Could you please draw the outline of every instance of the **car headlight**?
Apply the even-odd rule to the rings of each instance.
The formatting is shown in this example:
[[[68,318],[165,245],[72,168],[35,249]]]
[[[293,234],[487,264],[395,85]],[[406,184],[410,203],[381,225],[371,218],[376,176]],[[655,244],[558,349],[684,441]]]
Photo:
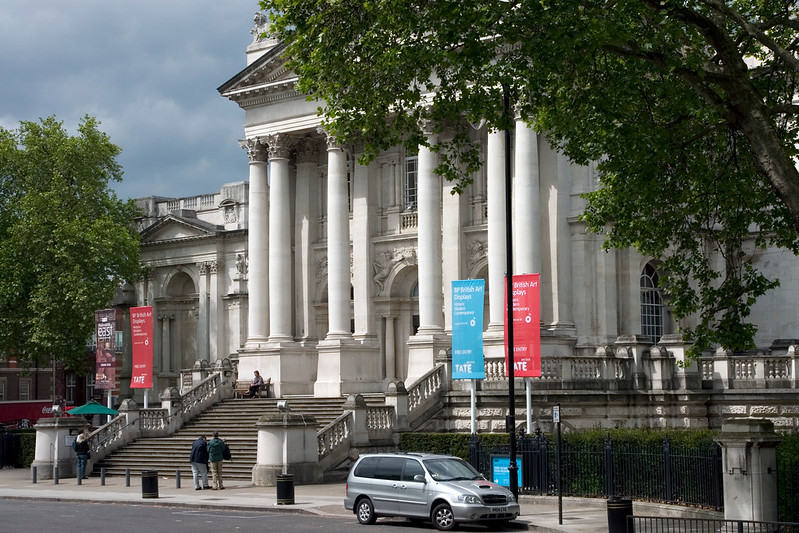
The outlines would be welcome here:
[[[512,503],[515,502],[515,498],[512,492],[509,491],[507,495],[507,501],[508,503]]]
[[[479,497],[474,495],[458,495],[458,501],[463,503],[472,504],[480,504],[482,503]]]

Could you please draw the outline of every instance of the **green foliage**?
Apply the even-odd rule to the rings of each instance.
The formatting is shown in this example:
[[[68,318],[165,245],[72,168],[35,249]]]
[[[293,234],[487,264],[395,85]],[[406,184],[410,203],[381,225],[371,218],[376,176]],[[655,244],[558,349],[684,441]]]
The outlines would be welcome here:
[[[469,434],[459,433],[401,433],[397,449],[404,451],[424,452],[456,456],[468,461],[469,453]]]
[[[261,0],[260,5],[271,13],[274,33],[286,44],[285,58],[299,77],[299,89],[320,102],[324,125],[339,141],[358,141],[364,148],[363,163],[393,145],[430,145],[441,155],[438,172],[463,190],[480,164],[479,147],[468,139],[469,125],[484,120],[490,129],[510,127],[510,117],[503,110],[503,96],[507,94],[518,113],[577,163],[597,162],[599,189],[586,195],[585,221],[590,231],[606,234],[606,247],[634,247],[645,256],[664,260],[666,294],[676,318],[696,317],[697,327],[682,332],[696,340],[695,353],[717,343],[731,350],[752,348],[755,326],[746,322],[753,302],[778,284],[751,268],[750,260],[768,244],[799,252],[799,173],[795,166],[799,137],[794,100],[799,74],[794,41],[799,4],[781,1],[692,2],[635,0],[456,1]]]
[[[96,119],[85,117],[80,123],[77,135],[71,136],[53,116],[37,122],[21,122],[19,131],[0,129],[0,343],[7,352],[15,354],[22,366],[30,366],[56,358],[74,370],[81,370],[85,359],[85,345],[93,330],[94,311],[109,305],[118,286],[125,281],[137,281],[141,275],[139,237],[133,221],[137,211],[132,201],[122,202],[108,187],[109,181],[121,179],[122,171],[115,159],[120,151],[99,128]]]
[[[35,429],[26,429],[24,430],[12,430],[12,432],[18,435],[20,439],[20,446],[21,456],[19,459],[19,464],[21,468],[30,468],[35,458],[35,447],[36,433]]]

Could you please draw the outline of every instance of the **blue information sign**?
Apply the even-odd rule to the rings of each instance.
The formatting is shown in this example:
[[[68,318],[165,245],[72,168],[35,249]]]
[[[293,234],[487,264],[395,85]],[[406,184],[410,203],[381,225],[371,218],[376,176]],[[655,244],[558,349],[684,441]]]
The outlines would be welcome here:
[[[483,379],[485,375],[483,355],[483,318],[485,281],[481,278],[472,280],[456,280],[452,282],[452,379]]]
[[[501,455],[491,455],[491,478],[493,482],[501,486],[510,487],[510,475],[509,471],[510,463],[510,457]],[[521,458],[517,458],[517,486],[522,487],[522,477]]]

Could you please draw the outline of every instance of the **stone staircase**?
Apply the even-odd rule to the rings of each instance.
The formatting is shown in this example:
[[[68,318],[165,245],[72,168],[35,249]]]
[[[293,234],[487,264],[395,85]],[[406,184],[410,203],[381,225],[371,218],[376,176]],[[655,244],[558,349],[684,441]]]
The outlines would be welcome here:
[[[192,443],[202,434],[210,440],[215,430],[230,445],[233,461],[225,461],[223,475],[224,479],[251,480],[257,453],[257,429],[255,425],[260,417],[271,414],[278,414],[277,399],[226,399],[189,422],[172,436],[163,438],[141,438],[116,451],[94,465],[93,474],[98,475],[102,467],[108,476],[123,476],[128,468],[131,474],[137,476],[144,470],[157,470],[159,476],[174,478],[179,469],[184,485],[192,483],[189,457]],[[286,397],[292,413],[310,415],[315,417],[319,430],[342,414],[345,398]],[[371,406],[385,405],[384,396],[366,396],[366,403]]]

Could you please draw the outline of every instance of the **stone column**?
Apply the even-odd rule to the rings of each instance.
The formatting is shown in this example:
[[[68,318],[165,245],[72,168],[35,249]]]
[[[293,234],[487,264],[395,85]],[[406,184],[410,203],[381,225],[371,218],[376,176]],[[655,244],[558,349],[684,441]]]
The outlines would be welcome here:
[[[568,220],[571,202],[570,196],[572,179],[570,162],[565,155],[557,153],[558,173],[557,188],[553,193],[554,197],[550,203],[550,221],[552,250],[551,259],[554,263],[551,270],[552,280],[552,288],[554,292],[553,307],[553,321],[556,329],[573,328],[574,322],[571,313],[572,297],[571,232]]]
[[[428,146],[419,146],[418,157],[418,274],[419,296],[419,326],[418,335],[443,333],[442,250],[442,221],[441,216],[442,192],[441,179],[434,171],[437,165],[437,156]],[[426,131],[427,140],[432,146],[436,141],[436,136]]]
[[[208,262],[202,261],[197,263],[198,272],[199,296],[199,312],[196,335],[197,351],[197,358],[208,361],[209,357],[209,304],[208,281]],[[178,366],[177,370],[182,370],[182,361]]]
[[[161,340],[161,374],[167,374],[171,372],[171,335],[170,322],[174,319],[174,315],[162,314],[157,317],[161,322],[162,329]]]
[[[308,337],[313,329],[315,319],[313,302],[315,295],[313,256],[313,244],[315,240],[314,228],[318,227],[317,190],[318,185],[316,171],[319,164],[319,151],[318,138],[305,138],[297,145],[297,167],[295,193],[295,252],[294,257],[297,297],[297,337],[302,338]]]
[[[514,252],[515,266],[514,272],[521,274],[541,272],[542,241],[541,236],[542,227],[540,207],[538,141],[536,132],[525,123],[517,112],[515,124],[515,143],[514,210],[514,236],[515,248]]]
[[[455,186],[453,182],[444,181],[442,197],[442,256],[448,258],[461,258],[464,254],[463,238],[461,229],[464,224],[464,218],[463,207],[464,195],[453,193]],[[460,259],[450,261],[442,261],[441,266],[443,281],[444,326],[447,333],[451,333],[452,327],[452,320],[451,311],[452,307],[451,294],[452,281],[462,279],[469,276],[469,272],[463,273]]]
[[[208,306],[209,320],[210,325],[208,338],[209,346],[208,359],[211,364],[221,358],[226,357],[225,348],[225,325],[223,305],[219,287],[219,279],[220,261],[215,260],[208,262],[209,276],[209,302]]]
[[[396,375],[396,358],[395,335],[395,328],[394,323],[395,319],[394,315],[384,315],[386,330],[385,339],[385,379],[389,381],[394,380]]]
[[[269,329],[269,342],[285,342],[293,340],[291,328],[292,290],[291,251],[290,186],[289,167],[290,145],[291,138],[284,134],[276,134],[266,137],[269,153],[269,172],[270,176],[269,205]]]
[[[255,349],[263,345],[268,338],[269,318],[268,256],[269,230],[268,218],[269,214],[267,170],[267,155],[266,146],[258,139],[247,139],[242,145],[247,149],[249,158],[249,215],[247,273],[248,299],[247,338],[244,349]]]
[[[374,255],[371,238],[374,231],[374,225],[376,205],[374,189],[377,185],[370,178],[370,167],[355,163],[352,177],[353,185],[351,234],[352,242],[352,272],[354,331],[354,339],[360,342],[373,344],[377,349],[377,340],[374,332],[375,324],[374,304],[373,299],[375,283],[373,279],[374,272],[373,259]]]
[[[488,246],[488,252],[489,325],[488,330],[497,333],[502,333],[503,329],[505,314],[504,310],[506,261],[506,244],[505,182],[504,171],[505,145],[504,131],[494,130],[488,132],[486,162],[488,226],[487,230]]]
[[[329,135],[327,139],[328,167],[328,204],[327,214],[328,228],[327,243],[328,265],[328,318],[329,328],[327,339],[351,339],[350,313],[350,251],[347,164],[345,151]]]
[[[776,447],[782,439],[774,433],[774,423],[765,419],[740,419],[727,419],[723,422],[721,431],[714,440],[722,446],[722,461],[725,520],[778,521]]]

